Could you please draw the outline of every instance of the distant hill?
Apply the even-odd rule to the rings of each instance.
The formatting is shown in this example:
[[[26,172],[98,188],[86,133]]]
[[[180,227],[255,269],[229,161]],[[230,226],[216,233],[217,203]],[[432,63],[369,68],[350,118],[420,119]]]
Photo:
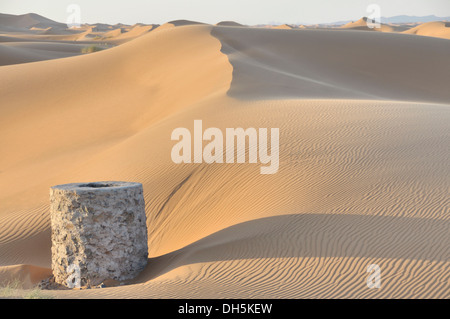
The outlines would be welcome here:
[[[382,17],[380,22],[385,23],[421,23],[437,21],[446,21],[450,20],[450,17],[438,17],[434,15],[422,16],[417,16],[397,15],[399,16],[388,17],[390,18]]]
[[[0,25],[16,28],[29,29],[33,27],[36,28],[40,28],[45,29],[50,27],[55,28],[67,28],[67,25],[63,23],[57,22],[34,13],[30,13],[21,15],[17,15],[7,14],[0,13]]]

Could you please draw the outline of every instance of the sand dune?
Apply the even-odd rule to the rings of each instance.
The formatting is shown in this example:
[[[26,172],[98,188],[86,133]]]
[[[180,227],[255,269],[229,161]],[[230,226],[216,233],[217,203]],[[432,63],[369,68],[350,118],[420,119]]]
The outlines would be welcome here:
[[[404,33],[420,35],[425,36],[437,37],[441,38],[450,39],[450,22],[442,22],[438,21],[440,22],[430,22],[419,25],[406,31],[404,31]]]
[[[28,265],[14,265],[0,268],[0,277],[2,281],[0,285],[10,285],[16,281],[19,287],[20,288],[29,289],[34,287],[37,283],[51,275],[51,269]]]
[[[5,65],[32,62],[73,56],[81,53],[83,48],[90,45],[105,48],[125,43],[155,29],[158,25],[153,24],[151,25],[137,24],[132,26],[121,24],[111,25],[98,23],[96,24],[84,24],[77,28],[68,28],[67,24],[59,23],[35,14],[17,15],[0,14],[0,65]],[[31,46],[26,43],[31,42],[41,42],[42,44],[37,52],[35,45]],[[17,42],[13,45],[10,45],[11,42]]]
[[[446,39],[450,39],[450,22],[443,21],[439,21],[429,22],[417,25],[416,23],[394,24],[387,24],[381,23],[379,27],[369,27],[367,17],[364,17],[354,22],[350,22],[340,27],[342,29],[370,31],[390,32],[399,33],[412,34],[425,36],[442,38]]]
[[[121,34],[126,31],[121,28],[117,28],[119,29],[112,30],[105,33],[103,35],[104,38],[116,37],[121,35]]]
[[[84,24],[77,28],[68,28],[67,25],[50,20],[35,14],[19,15],[10,15],[0,14],[0,65],[7,65],[24,63],[69,57],[79,55],[90,47],[94,47],[97,49],[104,49],[130,41],[142,35],[155,29],[158,25],[141,25],[128,26],[120,24],[115,25],[97,24],[90,25]]]
[[[353,22],[353,21],[341,26],[341,28],[346,29],[364,30],[369,31],[373,31],[381,29],[379,28],[369,28],[368,24],[370,21],[368,22],[368,18],[366,17],[365,17]]]
[[[287,24],[283,24],[281,25],[275,26],[272,28],[277,29],[284,29],[288,30],[296,28],[294,26]]]
[[[57,22],[34,13],[30,13],[22,15],[16,15],[6,14],[0,13],[0,24],[5,26],[24,29],[28,29],[33,27],[38,28],[45,29],[49,27],[59,28],[64,29],[68,27],[65,24]]]
[[[155,24],[153,25],[138,25],[134,26],[126,33],[121,35],[121,37],[134,38],[138,37],[157,28],[160,25]]]
[[[400,25],[388,24],[380,23],[379,26],[375,25],[375,21],[371,21],[366,17],[364,17],[354,22],[350,22],[340,27],[341,28],[345,29],[362,30],[369,31],[392,32],[401,32],[406,30],[410,27],[405,25]]]
[[[101,41],[106,41],[107,43],[120,44],[127,42],[143,35],[159,27],[159,25],[136,25],[132,27],[127,31],[123,32],[123,29],[118,29],[110,31],[101,35]],[[122,31],[118,32],[118,30],[122,30]]]
[[[203,25],[204,23],[194,21],[186,20],[175,20],[163,24],[156,28],[157,31],[165,30],[167,29],[171,29],[175,27],[183,26],[196,25]]]
[[[174,26],[179,26],[196,25],[204,25],[204,23],[195,21],[187,20],[174,20],[167,23],[170,24]]]
[[[339,98],[416,101],[449,102],[450,93],[445,89],[450,70],[447,51],[450,50],[450,42],[441,39],[406,37],[402,35],[358,32],[336,32],[325,30],[304,30],[297,32],[248,28],[234,29],[216,28],[212,34],[221,38],[223,45],[221,50],[229,56],[234,71],[233,81],[236,85],[232,86],[227,94],[235,97],[252,99],[257,98],[291,97],[312,98]],[[440,65],[443,69],[437,70],[436,65]],[[423,48],[427,48],[426,57]],[[397,55],[403,58],[396,59]]]
[[[50,291],[56,297],[103,298],[107,297],[258,298],[330,298],[448,298],[449,182],[450,93],[445,89],[450,80],[449,41],[441,39],[374,32],[307,30],[296,31],[201,25],[180,21],[172,22],[114,48],[89,55],[0,67],[0,152],[7,156],[0,156],[0,282],[19,276],[29,286],[49,274],[51,245],[48,210],[48,190],[51,185],[73,182],[104,180],[129,180],[143,183],[149,231],[149,265],[135,280],[125,286],[77,291]],[[206,127],[280,127],[280,171],[272,175],[260,175],[258,164],[174,164],[170,157],[172,130],[177,127],[193,128],[193,119],[202,119]],[[367,289],[367,265],[375,263],[382,267],[382,289]]]
[[[86,46],[85,44],[72,44],[64,43],[42,42],[33,42],[9,42],[0,44],[0,65],[6,65],[33,62],[45,60],[55,59],[80,55],[82,51]]]
[[[220,26],[233,26],[241,27],[245,26],[241,24],[233,21],[222,21],[218,23],[215,25]]]

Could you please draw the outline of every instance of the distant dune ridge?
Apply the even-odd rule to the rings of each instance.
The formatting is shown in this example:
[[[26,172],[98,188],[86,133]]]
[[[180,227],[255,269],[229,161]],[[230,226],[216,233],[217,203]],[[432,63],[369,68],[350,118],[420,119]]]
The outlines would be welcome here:
[[[66,24],[60,23],[33,13],[18,15],[4,14],[0,13],[0,65],[6,65],[40,61],[83,54],[83,47],[90,46],[98,46],[102,48],[123,44],[156,29],[160,30],[187,25],[205,24],[200,22],[185,20],[173,20],[162,25],[154,24],[148,25],[139,23],[132,26],[119,23],[114,25],[110,25],[102,23],[84,24],[77,28],[68,28]],[[394,33],[404,33],[449,39],[449,22],[441,21],[434,21],[439,18],[434,16],[418,17],[410,17],[410,21],[407,16],[399,16],[390,18],[383,18],[380,27],[372,28],[369,21],[364,17],[356,21],[327,24],[304,25],[286,24],[258,26],[259,27],[288,30],[298,30],[311,29],[376,31]],[[40,42],[46,46],[45,52],[37,51],[32,47],[27,46],[28,42]],[[216,26],[245,27],[245,25],[232,21],[220,21]],[[66,49],[58,50],[64,46],[54,46],[54,42],[60,42],[73,46],[69,53]],[[20,42],[20,51],[17,46],[13,49],[7,47],[9,42]],[[425,21],[422,25],[419,21]]]
[[[438,21],[434,22],[428,22],[415,27],[408,30],[404,31],[404,33],[436,37],[450,39],[450,22],[443,22]]]
[[[233,21],[222,21],[218,23],[215,25],[220,26],[232,26],[243,27],[244,25],[238,23]]]
[[[94,24],[84,24],[77,28],[70,28],[65,24],[54,21],[33,13],[21,15],[0,14],[0,65],[6,65],[40,61],[44,60],[75,56],[83,53],[83,48],[90,46],[97,46],[103,48],[121,44],[134,39],[157,28],[160,25],[154,24],[149,25],[139,24],[129,26],[122,24],[111,25],[98,23]],[[39,50],[36,50],[36,43],[39,43]],[[35,42],[35,44],[30,45],[30,42]]]
[[[450,22],[446,22],[438,21],[428,22],[421,24],[415,26],[410,24],[406,25],[402,25],[386,24],[381,23],[379,27],[371,27],[371,23],[365,17],[355,22],[351,22],[346,24],[341,27],[342,28],[357,30],[382,31],[380,32],[401,32],[409,34],[413,34],[441,38],[450,39]]]
[[[50,275],[49,187],[56,184],[111,180],[142,182],[147,212],[149,259],[148,266],[131,284],[103,289],[48,291],[54,297],[74,298],[448,298],[450,203],[448,197],[450,181],[450,107],[450,43],[449,39],[392,32],[367,32],[342,28],[331,30],[254,28],[227,22],[213,26],[179,19],[159,26],[84,26],[69,37],[89,32],[83,41],[41,39],[40,29],[23,33],[0,33],[0,97],[0,285],[17,278],[28,288]],[[271,175],[259,175],[258,164],[174,164],[171,159],[171,132],[178,127],[192,128],[195,119],[201,119],[206,127],[280,128],[279,172]],[[59,52],[73,53],[73,47],[105,44],[113,47],[90,54],[61,58],[51,56],[50,44]],[[8,65],[23,46],[41,52],[43,61]],[[372,264],[380,265],[382,289],[367,288],[367,267]],[[111,43],[101,37],[112,31]],[[135,30],[136,36],[119,40]]]
[[[21,15],[17,15],[7,14],[0,13],[0,25],[9,27],[22,29],[37,28],[41,28],[43,29],[51,27],[59,28],[63,29],[68,27],[64,23],[60,23],[44,17],[37,14],[31,13]]]

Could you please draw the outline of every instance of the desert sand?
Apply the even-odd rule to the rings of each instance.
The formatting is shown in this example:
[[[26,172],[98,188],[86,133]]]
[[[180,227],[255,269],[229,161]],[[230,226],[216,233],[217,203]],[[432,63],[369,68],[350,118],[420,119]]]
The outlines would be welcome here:
[[[419,35],[437,37],[443,38],[450,39],[450,22],[445,22],[438,21],[434,22],[430,22],[422,24],[404,31],[404,33],[414,34]]]
[[[114,180],[141,182],[144,187],[148,227],[149,265],[137,278],[123,286],[84,290],[50,290],[45,292],[56,298],[449,298],[450,160],[450,40],[427,36],[395,32],[367,32],[343,28],[336,30],[250,28],[227,21],[216,26],[176,20],[157,28],[137,25],[128,31],[97,26],[69,35],[41,35],[3,29],[0,41],[0,97],[0,283],[19,278],[27,289],[51,275],[51,249],[49,213],[49,186],[66,183]],[[192,128],[195,119],[202,119],[206,127],[275,127],[280,129],[280,164],[278,174],[261,175],[257,164],[174,164],[171,159],[171,131],[178,127]],[[93,53],[70,56],[78,42],[70,37],[107,32],[114,47]],[[371,263],[381,266],[381,290],[366,287],[367,268]],[[37,49],[44,58],[36,58],[37,52],[27,49],[23,62],[42,61],[9,65],[22,46]],[[66,37],[70,44],[49,42],[51,37]],[[62,46],[56,51],[67,53],[65,57],[54,55],[51,46]],[[30,27],[12,19],[10,28]],[[32,27],[47,29],[48,24],[30,23]]]

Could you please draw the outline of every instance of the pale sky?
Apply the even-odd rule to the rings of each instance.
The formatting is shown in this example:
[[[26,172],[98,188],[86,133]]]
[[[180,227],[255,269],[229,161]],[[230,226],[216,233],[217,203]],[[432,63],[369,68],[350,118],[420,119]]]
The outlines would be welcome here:
[[[368,15],[366,10],[368,5],[374,3],[379,5],[381,10],[381,16],[388,17],[399,15],[410,15],[419,16],[434,15],[442,17],[450,15],[450,0],[116,0],[115,0],[0,0],[0,13],[21,14],[33,12],[60,22],[66,22],[68,14],[66,11],[69,4],[78,4],[81,10],[81,23],[95,23],[100,22],[112,24],[119,23],[132,24],[140,22],[149,24],[154,23],[161,24],[172,20],[185,19],[215,24],[226,19],[249,25],[272,23],[302,23],[307,24],[326,23],[344,20],[355,20]]]

